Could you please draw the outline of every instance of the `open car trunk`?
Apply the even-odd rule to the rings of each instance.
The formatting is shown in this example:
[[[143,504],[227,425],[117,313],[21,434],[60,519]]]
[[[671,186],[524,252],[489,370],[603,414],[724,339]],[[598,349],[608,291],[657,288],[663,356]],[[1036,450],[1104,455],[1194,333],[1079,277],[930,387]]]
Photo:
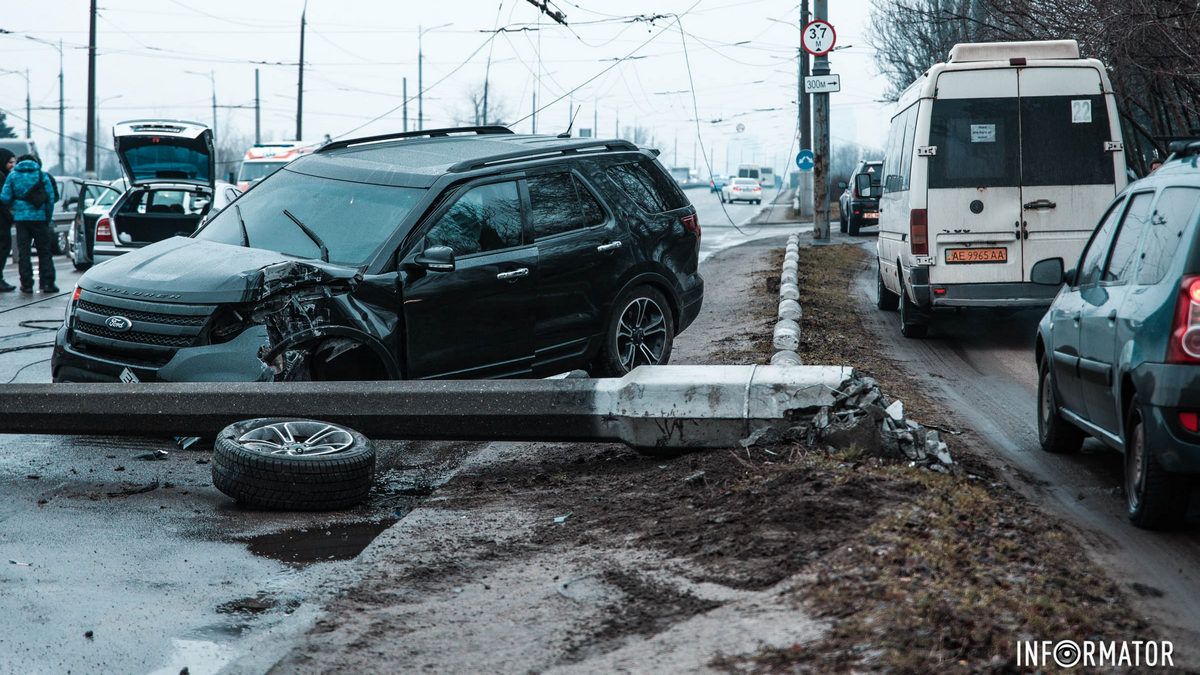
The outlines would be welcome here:
[[[153,189],[135,190],[125,199],[116,213],[112,214],[113,234],[121,245],[143,246],[176,236],[189,236],[194,232],[210,208],[212,201],[211,193],[201,189],[183,189],[176,187],[169,189]]]

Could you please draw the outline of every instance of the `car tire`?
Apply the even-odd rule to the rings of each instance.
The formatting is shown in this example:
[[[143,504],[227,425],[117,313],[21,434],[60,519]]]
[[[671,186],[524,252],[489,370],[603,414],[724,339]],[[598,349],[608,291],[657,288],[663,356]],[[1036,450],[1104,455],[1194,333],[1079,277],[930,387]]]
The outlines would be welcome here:
[[[899,297],[900,331],[904,337],[912,339],[920,339],[926,337],[928,333],[928,319],[922,315],[919,307],[911,300],[910,300],[901,280]]]
[[[665,365],[669,362],[675,334],[675,326],[670,304],[662,293],[653,287],[643,284],[623,292],[612,305],[612,312],[605,329],[604,342],[597,360],[596,369],[602,377],[621,377],[640,365]]]
[[[88,270],[92,265],[91,263],[81,262],[77,262],[73,260],[72,263],[75,270],[82,272]]]
[[[844,234],[848,232],[848,226],[844,211],[839,215],[840,232]]]
[[[860,232],[861,224],[857,222],[851,217],[848,220],[848,232],[851,237],[856,237],[860,236]]]
[[[1039,441],[1042,449],[1047,452],[1057,454],[1074,454],[1080,450],[1086,437],[1084,432],[1067,421],[1060,414],[1054,387],[1053,373],[1048,357],[1043,357],[1039,367],[1039,383],[1037,397],[1038,407],[1037,412]]]
[[[218,490],[242,504],[263,509],[297,511],[325,511],[347,509],[365,501],[373,483],[376,453],[373,444],[361,434],[345,427],[314,420],[291,418],[259,418],[234,423],[225,428],[216,438],[211,466],[214,485]]]
[[[885,311],[896,311],[899,306],[899,296],[888,289],[883,281],[881,268],[877,266],[877,274],[876,305],[878,309]]]
[[[1148,447],[1145,440],[1145,417],[1136,394],[1131,404],[1125,428],[1125,487],[1128,517],[1133,524],[1140,528],[1158,530],[1176,528],[1183,523],[1188,505],[1190,486],[1183,477],[1166,471],[1159,463],[1152,448]]]

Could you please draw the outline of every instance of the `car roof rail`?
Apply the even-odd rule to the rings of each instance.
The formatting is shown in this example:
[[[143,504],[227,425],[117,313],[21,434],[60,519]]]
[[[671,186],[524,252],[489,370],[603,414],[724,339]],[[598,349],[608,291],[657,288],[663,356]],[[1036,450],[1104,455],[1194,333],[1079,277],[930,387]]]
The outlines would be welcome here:
[[[1182,157],[1200,154],[1200,138],[1190,138],[1171,141],[1168,146],[1169,157]]]
[[[597,151],[604,150],[616,152],[623,151],[638,151],[638,146],[626,140],[601,140],[587,139],[558,145],[551,147],[529,147],[512,152],[465,160],[452,165],[448,168],[449,172],[463,172],[501,164],[573,154],[583,151]]]
[[[473,133],[478,135],[513,134],[512,130],[504,126],[490,125],[488,126],[475,126],[443,128],[393,133],[335,141],[320,147],[316,152],[320,153],[362,144],[366,144],[397,139],[447,137],[453,134],[466,134]]]

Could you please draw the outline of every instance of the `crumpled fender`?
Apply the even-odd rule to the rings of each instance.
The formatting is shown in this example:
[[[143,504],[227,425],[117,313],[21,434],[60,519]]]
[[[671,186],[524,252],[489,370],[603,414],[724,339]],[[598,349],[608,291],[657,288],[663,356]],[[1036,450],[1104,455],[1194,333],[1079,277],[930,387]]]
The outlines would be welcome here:
[[[322,343],[332,338],[346,338],[358,342],[371,349],[385,366],[389,379],[401,379],[400,367],[393,356],[378,338],[360,330],[346,326],[334,325],[315,328],[302,331],[289,336],[279,343],[272,346],[259,357],[262,361],[269,364],[279,355],[287,351],[302,349]]]

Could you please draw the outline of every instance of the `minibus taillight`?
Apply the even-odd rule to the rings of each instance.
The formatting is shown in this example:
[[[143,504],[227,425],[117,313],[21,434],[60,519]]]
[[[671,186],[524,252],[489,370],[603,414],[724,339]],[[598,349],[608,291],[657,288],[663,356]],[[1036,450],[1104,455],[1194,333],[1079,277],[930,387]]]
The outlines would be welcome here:
[[[96,225],[95,236],[96,241],[101,242],[114,242],[111,226],[110,218],[106,216],[99,219]]]
[[[927,209],[912,209],[910,212],[910,244],[912,255],[928,255],[928,234]]]
[[[1200,275],[1185,275],[1182,280],[1177,302],[1175,315],[1169,339],[1166,362],[1174,364],[1200,364]]]

